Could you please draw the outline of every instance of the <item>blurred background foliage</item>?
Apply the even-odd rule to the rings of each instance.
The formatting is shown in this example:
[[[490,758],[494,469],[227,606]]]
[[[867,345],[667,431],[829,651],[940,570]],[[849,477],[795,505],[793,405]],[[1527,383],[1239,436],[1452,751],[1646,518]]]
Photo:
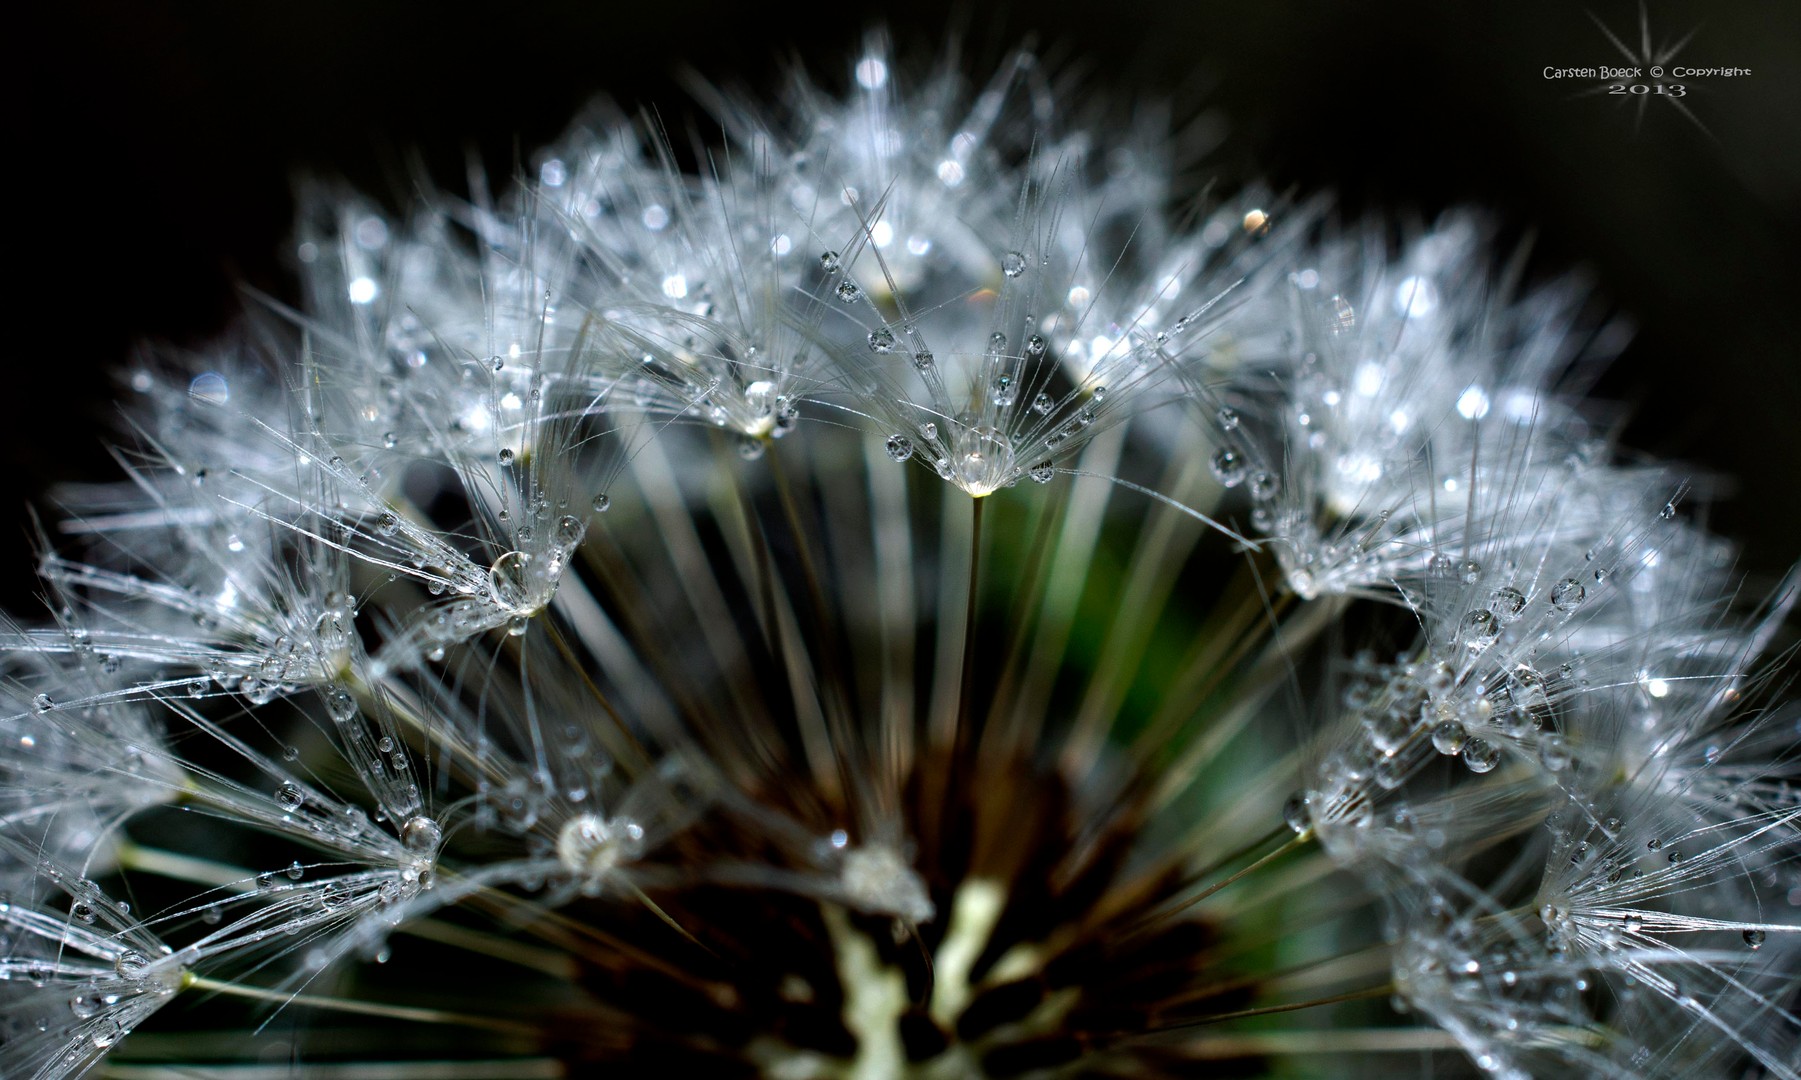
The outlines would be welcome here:
[[[1,505],[18,508],[56,480],[113,476],[98,429],[113,415],[111,372],[146,341],[198,347],[225,326],[239,305],[239,282],[282,299],[296,295],[284,258],[296,172],[340,177],[401,206],[414,159],[442,182],[457,183],[471,153],[495,176],[508,176],[595,94],[655,111],[671,132],[708,128],[681,88],[684,66],[716,82],[776,93],[786,66],[799,61],[826,79],[844,78],[864,30],[886,17],[903,56],[941,56],[949,33],[960,33],[976,75],[1008,46],[1032,39],[1050,60],[1073,64],[1123,109],[1161,100],[1224,139],[1203,164],[1228,189],[1261,176],[1280,189],[1336,191],[1346,214],[1384,207],[1429,218],[1455,204],[1489,207],[1509,244],[1531,239],[1535,275],[1583,267],[1639,333],[1600,389],[1630,407],[1626,443],[1739,479],[1713,524],[1748,543],[1747,566],[1768,575],[1801,554],[1801,313],[1801,15],[1790,0],[1649,0],[1647,15],[1657,44],[1696,31],[1679,60],[1752,68],[1750,78],[1695,83],[1685,103],[1707,130],[1655,99],[1640,120],[1621,98],[1575,96],[1585,85],[1545,80],[1542,68],[1620,62],[1584,7],[1566,2],[1502,3],[1110,0],[990,4],[921,0],[883,14],[851,4],[687,0],[666,4],[248,3],[193,0],[71,1],[12,15],[9,109],[14,317],[26,338],[10,345],[10,383],[0,397]],[[0,528],[0,600],[15,611],[32,600],[27,528]],[[1637,0],[1594,0],[1587,10],[1631,42],[1637,39]]]

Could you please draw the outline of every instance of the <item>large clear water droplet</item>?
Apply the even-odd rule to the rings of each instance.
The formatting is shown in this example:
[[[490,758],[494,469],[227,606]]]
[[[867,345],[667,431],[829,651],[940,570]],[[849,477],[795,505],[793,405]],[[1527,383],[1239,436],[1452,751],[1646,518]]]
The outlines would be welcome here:
[[[1005,408],[1011,406],[1016,399],[1017,391],[1014,378],[1010,373],[1003,372],[995,376],[990,384],[991,399],[997,407]]]
[[[1465,742],[1462,754],[1464,762],[1471,772],[1479,774],[1488,773],[1497,767],[1501,758],[1501,751],[1499,747],[1480,737],[1471,737]]]
[[[115,959],[115,971],[122,979],[135,980],[143,977],[150,964],[148,957],[140,951],[126,949]]]
[[[323,695],[328,713],[337,724],[346,724],[357,715],[357,707],[354,697],[342,687],[334,686],[325,691]]]
[[[1311,827],[1311,815],[1307,799],[1299,792],[1287,798],[1282,810],[1283,821],[1296,835],[1304,833]]]
[[[1565,578],[1551,589],[1550,598],[1552,605],[1560,611],[1570,613],[1578,609],[1586,598],[1586,591],[1583,585],[1573,578]]]
[[[1248,471],[1248,466],[1242,455],[1229,448],[1221,448],[1213,454],[1210,463],[1211,471],[1217,480],[1225,487],[1235,487],[1244,480]]]
[[[419,853],[434,853],[442,841],[443,831],[440,825],[430,817],[422,816],[415,816],[408,819],[400,828],[400,838],[406,849]]]
[[[1500,620],[1487,608],[1470,611],[1462,621],[1462,636],[1465,647],[1475,654],[1484,651],[1496,640],[1502,630]]]
[[[1519,590],[1511,586],[1504,586],[1495,590],[1490,598],[1489,609],[1498,617],[1505,620],[1515,618],[1523,611],[1526,604],[1526,596]]]
[[[1447,720],[1439,723],[1434,727],[1431,738],[1435,749],[1441,754],[1456,755],[1463,749],[1467,739],[1463,726],[1458,722]]]
[[[528,552],[510,551],[497,558],[490,568],[490,583],[491,593],[496,603],[508,609],[519,609],[527,604],[530,592],[529,569],[532,557]]]

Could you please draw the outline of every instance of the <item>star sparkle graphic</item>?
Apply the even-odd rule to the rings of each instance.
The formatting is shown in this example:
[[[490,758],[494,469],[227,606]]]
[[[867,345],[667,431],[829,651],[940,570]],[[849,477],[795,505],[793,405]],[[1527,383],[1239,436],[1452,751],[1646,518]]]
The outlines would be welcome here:
[[[1654,45],[1646,4],[1640,3],[1637,47],[1629,45],[1592,11],[1584,11],[1609,42],[1627,62],[1628,66],[1636,68],[1658,80],[1699,30],[1697,26],[1673,41],[1660,45]],[[1649,100],[1653,97],[1666,101],[1708,138],[1713,139],[1714,135],[1683,101],[1681,96],[1661,92],[1629,95],[1635,99],[1634,135],[1641,131]],[[1618,80],[1606,80],[1603,84],[1583,92],[1578,96],[1589,96],[1609,93],[1611,86],[1618,84]],[[1697,88],[1681,83],[1685,94]]]

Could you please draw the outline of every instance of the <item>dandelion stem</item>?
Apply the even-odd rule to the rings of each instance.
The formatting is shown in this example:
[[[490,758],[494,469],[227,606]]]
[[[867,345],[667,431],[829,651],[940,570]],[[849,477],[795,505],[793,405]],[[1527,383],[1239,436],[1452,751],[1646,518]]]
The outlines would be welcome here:
[[[1191,896],[1177,900],[1149,914],[1142,920],[1141,925],[1147,925],[1199,904],[1228,887],[1300,848],[1313,839],[1313,833],[1309,831],[1292,837],[1285,843],[1224,879]],[[1216,865],[1227,865],[1231,860],[1227,859]],[[1273,834],[1265,837],[1265,842],[1273,838]]]
[[[458,1025],[524,1034],[537,1034],[539,1029],[533,1025],[491,1017],[426,1008],[390,1005],[322,996],[278,991],[189,974],[185,981],[187,987],[225,995],[289,1005],[297,1005],[423,1023]]]
[[[772,448],[767,452],[775,485],[806,585],[815,632],[810,639],[822,672],[814,672],[812,691],[818,694],[830,734],[839,748],[839,783],[847,790],[858,781],[847,763],[858,740],[852,721],[853,711],[846,696],[846,688],[851,682],[839,643],[839,630],[808,540],[819,533],[803,521],[783,457]],[[774,573],[771,565],[765,572]]]
[[[959,746],[972,746],[978,733],[970,730],[972,725],[971,701],[972,697],[976,654],[976,632],[979,598],[983,513],[985,498],[972,499],[969,569],[962,648],[963,652],[959,681],[957,740]]]
[[[1368,1028],[1350,1029],[1273,1031],[1202,1037],[1183,1043],[1184,1052],[1201,1059],[1217,1060],[1286,1054],[1403,1053],[1458,1049],[1460,1045],[1450,1033],[1435,1028]]]
[[[1067,488],[1061,488],[1049,499],[1033,505],[1034,523],[1023,531],[1033,537],[1016,591],[1016,599],[1007,624],[1015,629],[1009,655],[1002,666],[1000,680],[990,706],[990,713],[1005,719],[1006,746],[1025,745],[1036,732],[1027,728],[1034,720],[1041,724],[1044,717],[1016,707],[1008,708],[1002,715],[1003,703],[1011,702],[1025,670],[1026,653],[1032,637],[1025,628],[1031,624],[1032,610],[1042,605],[1044,592],[1050,577],[1048,572],[1053,539],[1053,529],[1068,499]]]
[[[975,658],[975,635],[978,607],[983,506],[984,498],[972,498],[971,523],[964,619],[954,709],[935,692],[931,716],[930,737],[934,745],[948,751],[948,764],[941,770],[934,770],[925,775],[921,803],[920,835],[929,843],[943,844],[951,837],[952,802],[965,792],[965,782],[972,766],[966,759],[977,744],[971,719]],[[942,679],[947,670],[948,655],[941,651],[937,678]],[[941,726],[947,718],[952,725],[948,731]]]
[[[1164,1031],[1203,1026],[1249,1018],[1301,1010],[1352,1001],[1390,996],[1394,990],[1393,983],[1385,983],[1378,986],[1302,1001],[1215,1014],[1188,1021],[1164,1025],[1158,1029]]]
[[[1292,832],[1286,825],[1278,825],[1266,833],[1225,856],[1220,857],[1210,864],[1190,875],[1190,883],[1197,882],[1243,858],[1247,857],[1259,849]]]

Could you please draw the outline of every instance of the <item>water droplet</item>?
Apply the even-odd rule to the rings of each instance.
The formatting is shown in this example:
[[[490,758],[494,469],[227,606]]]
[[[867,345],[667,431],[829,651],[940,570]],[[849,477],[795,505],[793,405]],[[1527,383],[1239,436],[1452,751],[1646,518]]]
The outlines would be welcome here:
[[[1460,575],[1462,582],[1466,584],[1475,584],[1480,578],[1482,567],[1477,561],[1467,560],[1462,563]]]
[[[1369,733],[1371,745],[1385,753],[1393,754],[1411,738],[1416,728],[1416,717],[1398,706],[1382,710],[1364,718],[1363,722]]]
[[[284,811],[291,812],[300,808],[305,803],[305,793],[299,786],[290,781],[282,783],[276,791],[275,796],[277,802]]]
[[[1466,648],[1475,653],[1483,652],[1495,641],[1502,631],[1500,620],[1488,609],[1478,609],[1468,613],[1462,621],[1462,636]]]
[[[1745,944],[1752,950],[1758,950],[1764,943],[1767,936],[1765,931],[1761,929],[1748,929],[1743,931],[1741,937]]]
[[[937,425],[933,422],[928,422],[922,426],[922,432],[925,438],[929,440],[936,438],[938,433]]]
[[[349,724],[357,714],[357,698],[350,697],[348,689],[338,686],[326,690],[326,713],[330,713],[332,719],[341,724]]]
[[[1053,478],[1054,470],[1052,462],[1047,460],[1032,466],[1029,472],[1030,478],[1034,481],[1040,483],[1047,483]]]
[[[1329,324],[1331,332],[1338,334],[1348,333],[1356,328],[1356,315],[1354,307],[1343,297],[1335,295],[1331,298],[1332,312]]]
[[[1666,503],[1660,511],[1658,516],[1665,521],[1673,520],[1676,515],[1676,508],[1673,501]]]
[[[895,336],[890,328],[883,326],[871,331],[867,336],[868,348],[873,352],[880,354],[886,354],[892,352],[895,347]]]
[[[1054,406],[1054,402],[1046,392],[1039,392],[1033,399],[1031,407],[1034,412],[1040,415],[1048,414]]]
[[[1298,835],[1306,832],[1311,826],[1311,816],[1307,799],[1298,792],[1287,799],[1282,809],[1283,822]]]
[[[1467,739],[1463,747],[1463,761],[1472,773],[1483,774],[1492,771],[1500,763],[1501,751],[1499,747],[1479,737],[1472,737]]]
[[[1222,485],[1229,488],[1234,487],[1244,480],[1249,468],[1242,456],[1230,448],[1221,448],[1213,454],[1210,463],[1213,474]]]
[[[125,1034],[118,1020],[111,1017],[103,1017],[96,1021],[90,1033],[90,1041],[96,1049],[106,1049],[117,1043]]]
[[[50,711],[55,708],[55,701],[46,693],[40,693],[34,696],[32,703],[34,710],[41,714]]]
[[[828,274],[836,273],[840,268],[840,255],[834,251],[826,251],[819,256],[819,264],[822,271]]]
[[[887,438],[886,445],[886,452],[891,459],[897,462],[904,462],[911,458],[914,452],[913,442],[905,436],[898,433]]]
[[[924,373],[931,371],[935,364],[935,357],[931,351],[924,349],[920,349],[913,355],[913,362],[915,367],[919,372]]]
[[[1557,772],[1567,768],[1572,760],[1572,754],[1565,737],[1555,734],[1549,734],[1541,738],[1538,749],[1540,761],[1548,771]]]
[[[1447,720],[1439,723],[1434,727],[1431,738],[1435,749],[1443,755],[1456,755],[1464,748],[1467,736],[1461,724],[1454,721]]]
[[[1525,609],[1526,597],[1521,591],[1511,586],[1504,586],[1495,590],[1490,598],[1489,609],[1502,619],[1510,619],[1516,617]]]
[[[1560,611],[1567,613],[1573,612],[1581,606],[1586,597],[1586,590],[1579,582],[1572,578],[1565,578],[1551,589],[1550,598],[1552,605]]]
[[[1017,391],[1014,384],[1014,377],[1009,373],[1003,372],[995,376],[991,382],[990,388],[992,401],[998,407],[1005,408],[1011,406],[1016,399]]]
[[[1019,251],[1007,251],[1001,259],[1002,272],[1009,278],[1017,278],[1025,271],[1027,263],[1025,256]]]
[[[1235,430],[1240,426],[1241,420],[1240,414],[1235,410],[1229,407],[1221,407],[1216,414],[1219,425],[1222,430],[1230,432]]]
[[[603,513],[610,509],[611,502],[610,496],[605,493],[601,493],[596,495],[592,501],[591,506],[594,511]]]
[[[855,281],[848,278],[839,283],[834,291],[839,300],[847,304],[852,304],[858,301],[862,295],[862,291]]]
[[[149,967],[150,961],[144,954],[135,950],[126,949],[115,959],[115,970],[120,977],[129,980],[135,980],[141,978]]]
[[[503,447],[497,453],[497,459],[499,464],[503,467],[509,467],[513,464],[515,457],[514,451],[510,448]]]
[[[559,518],[553,540],[561,548],[572,549],[579,545],[585,534],[586,526],[584,522],[572,515],[566,515]]]
[[[992,333],[988,341],[987,354],[991,357],[996,357],[1005,354],[1008,344],[1008,339],[1005,333],[997,331]]]
[[[407,846],[407,850],[428,853],[438,850],[438,846],[445,838],[445,830],[429,817],[410,817],[400,828],[400,841]]]
[[[392,512],[384,511],[377,517],[376,524],[377,530],[383,535],[393,535],[399,528],[399,518]]]
[[[1027,339],[1025,345],[1025,357],[1035,359],[1042,356],[1046,352],[1047,344],[1044,338],[1037,334],[1032,334]]]
[[[528,601],[530,592],[529,569],[532,559],[529,553],[521,551],[510,551],[497,558],[491,566],[489,577],[490,590],[493,600],[502,607],[513,610],[523,607]]]
[[[291,880],[297,881],[301,879],[304,874],[304,867],[298,860],[294,860],[287,868],[285,872],[287,877]]]

